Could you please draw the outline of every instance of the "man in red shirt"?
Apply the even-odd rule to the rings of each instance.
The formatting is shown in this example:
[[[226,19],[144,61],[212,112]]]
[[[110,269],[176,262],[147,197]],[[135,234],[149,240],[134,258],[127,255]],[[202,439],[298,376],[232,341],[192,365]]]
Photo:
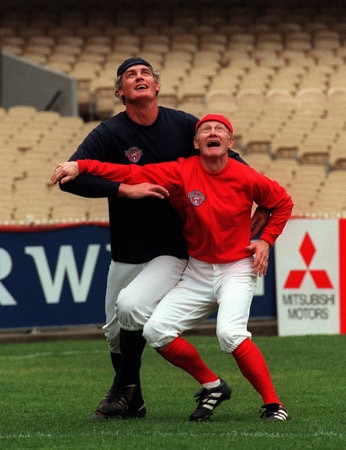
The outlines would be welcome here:
[[[194,327],[217,309],[217,335],[222,351],[233,355],[242,373],[262,397],[263,405],[261,416],[262,420],[287,420],[289,416],[275,392],[267,365],[260,351],[251,340],[251,334],[247,329],[249,313],[257,278],[266,274],[270,247],[281,233],[291,214],[293,204],[290,197],[282,186],[251,168],[228,157],[228,151],[233,145],[233,126],[224,116],[209,114],[197,122],[194,145],[201,155],[166,163],[151,164],[141,167],[133,164],[125,166],[88,160],[58,164],[52,178],[53,184],[59,180],[63,183],[72,179],[80,173],[87,173],[126,183],[155,182],[166,188],[166,194],[183,219],[184,225],[184,236],[188,244],[189,261],[181,280],[160,302],[145,325],[143,335],[149,344],[171,363],[185,370],[201,384],[202,388],[198,395],[199,403],[196,409],[190,416],[190,420],[204,420],[209,418],[220,403],[230,398],[231,388],[207,367],[194,347],[180,336],[183,332]],[[253,202],[271,210],[272,214],[259,239],[251,243],[250,236],[251,212]],[[136,312],[123,305],[119,296],[119,321],[129,327]]]

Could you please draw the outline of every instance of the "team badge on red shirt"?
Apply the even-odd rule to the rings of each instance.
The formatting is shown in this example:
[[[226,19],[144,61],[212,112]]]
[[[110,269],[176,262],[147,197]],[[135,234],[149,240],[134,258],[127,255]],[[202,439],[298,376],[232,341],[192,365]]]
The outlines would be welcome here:
[[[136,147],[132,147],[125,151],[125,155],[128,159],[129,161],[133,163],[137,163],[141,158],[142,154],[143,156],[143,151],[140,149]]]
[[[190,201],[193,206],[199,206],[206,201],[206,196],[201,193],[200,191],[196,190],[193,191],[188,193],[188,197]]]

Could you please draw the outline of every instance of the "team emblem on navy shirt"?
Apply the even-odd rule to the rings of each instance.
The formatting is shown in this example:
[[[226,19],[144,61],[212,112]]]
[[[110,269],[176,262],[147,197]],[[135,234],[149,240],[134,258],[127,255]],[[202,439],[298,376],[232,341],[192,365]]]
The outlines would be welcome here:
[[[193,191],[188,193],[188,197],[190,201],[193,206],[199,206],[206,201],[206,196],[201,193],[200,191],[196,190]]]
[[[129,161],[133,163],[137,163],[141,158],[142,154],[143,156],[143,151],[140,149],[136,147],[132,147],[125,151],[125,155],[128,159]]]

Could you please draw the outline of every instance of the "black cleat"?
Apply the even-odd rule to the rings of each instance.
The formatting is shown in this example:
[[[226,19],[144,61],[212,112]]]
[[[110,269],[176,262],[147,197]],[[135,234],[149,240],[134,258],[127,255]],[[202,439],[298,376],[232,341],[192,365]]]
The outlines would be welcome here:
[[[270,404],[266,404],[261,407],[260,414],[260,419],[266,421],[284,421],[289,420],[292,418],[291,417],[284,408],[280,405],[276,403],[272,403]]]
[[[216,407],[226,400],[230,400],[232,389],[221,379],[221,384],[215,388],[207,389],[203,388],[195,394],[196,399],[197,397],[198,406],[194,412],[190,416],[190,421],[200,421],[207,420],[213,413]]]
[[[128,409],[125,415],[125,418],[144,418],[146,415],[146,406],[144,402],[140,407],[134,407],[130,404]]]
[[[109,404],[113,402],[116,398],[117,393],[117,389],[115,383],[114,383],[101,401],[97,407],[95,412],[96,416],[97,414],[101,415],[101,416],[106,414],[107,408]]]
[[[140,406],[134,405],[134,398],[136,386],[115,387],[115,385],[113,385],[104,398],[99,404],[94,414],[89,418],[94,419],[120,419],[140,417],[144,417],[146,414],[146,406],[143,401]]]

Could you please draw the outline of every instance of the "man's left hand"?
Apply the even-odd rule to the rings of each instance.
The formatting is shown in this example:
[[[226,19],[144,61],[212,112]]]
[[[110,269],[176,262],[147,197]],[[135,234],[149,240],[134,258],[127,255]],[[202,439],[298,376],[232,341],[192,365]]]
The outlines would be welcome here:
[[[269,243],[260,239],[250,243],[250,245],[246,247],[248,251],[252,254],[254,254],[254,258],[253,267],[255,274],[259,276],[263,276],[267,274],[269,255],[270,247]]]

